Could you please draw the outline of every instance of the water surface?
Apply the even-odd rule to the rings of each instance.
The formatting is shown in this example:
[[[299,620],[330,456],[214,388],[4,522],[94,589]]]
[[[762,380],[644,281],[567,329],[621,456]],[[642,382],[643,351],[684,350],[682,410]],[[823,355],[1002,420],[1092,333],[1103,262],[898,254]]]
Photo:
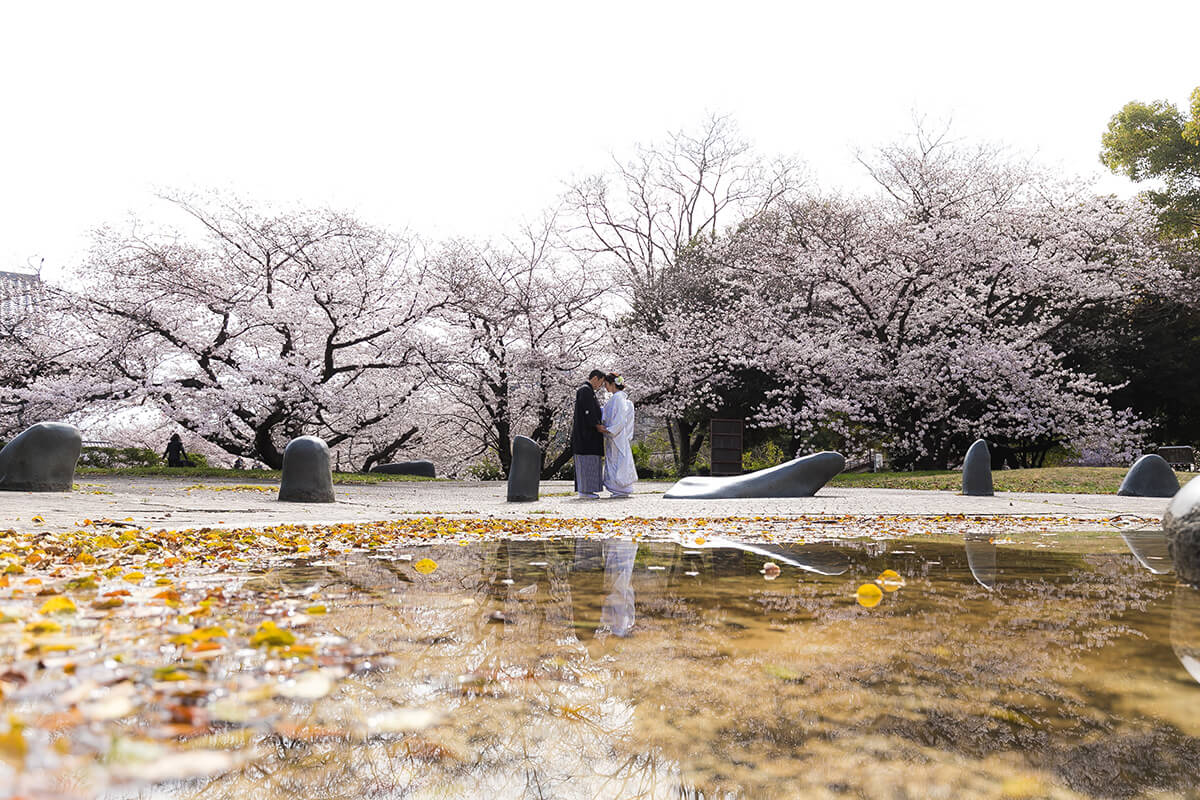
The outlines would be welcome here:
[[[1200,684],[1200,597],[1200,592],[1176,586],[1156,531],[1043,546],[971,538],[965,541],[907,540],[745,548],[569,538],[403,548],[287,562],[257,574],[221,577],[228,591],[258,600],[260,613],[294,598],[320,598],[329,613],[305,619],[318,646],[311,674],[274,693],[241,685],[236,661],[216,667],[187,687],[191,700],[167,695],[134,717],[75,735],[74,749],[94,747],[98,768],[56,775],[54,789],[66,797],[96,791],[106,796],[392,798],[1193,797],[1200,781]],[[855,591],[890,568],[905,580],[872,608],[859,605]],[[189,702],[203,721],[163,737],[162,714]],[[221,763],[155,774],[149,765],[176,757],[210,758],[224,752]],[[159,749],[144,758],[112,744],[156,737]]]

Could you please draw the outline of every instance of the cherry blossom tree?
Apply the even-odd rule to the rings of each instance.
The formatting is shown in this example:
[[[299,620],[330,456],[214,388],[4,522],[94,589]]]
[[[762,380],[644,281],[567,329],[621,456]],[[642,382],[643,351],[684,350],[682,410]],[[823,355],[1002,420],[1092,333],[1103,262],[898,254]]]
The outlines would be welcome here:
[[[879,197],[812,196],[747,220],[736,232],[688,256],[702,259],[709,274],[718,274],[731,301],[722,331],[679,317],[682,326],[663,329],[675,373],[710,374],[715,385],[732,385],[752,370],[769,375],[754,421],[757,425],[785,427],[807,443],[834,441],[851,452],[884,445],[897,464],[941,468],[959,458],[971,440],[981,435],[1017,451],[1043,452],[1053,443],[1083,440],[1099,431],[1127,450],[1136,443],[1136,424],[1105,402],[1111,387],[1068,366],[1054,336],[1066,323],[1092,307],[1159,290],[1173,278],[1154,246],[1153,218],[1143,205],[1092,196],[1084,187],[1061,184],[988,148],[966,149],[920,134],[910,146],[884,148],[867,166],[881,188]],[[712,389],[703,386],[682,389],[678,402]],[[689,344],[694,333],[713,347]]]
[[[724,117],[714,117],[696,132],[679,132],[569,189],[564,210],[509,240],[447,242],[424,255],[413,241],[329,210],[263,214],[238,203],[174,197],[184,230],[101,230],[91,255],[65,289],[44,286],[36,313],[6,311],[0,321],[0,421],[11,433],[39,419],[94,420],[139,408],[229,454],[278,466],[285,441],[306,432],[328,440],[339,466],[363,469],[406,452],[434,453],[454,470],[486,454],[508,472],[513,435],[529,435],[545,449],[544,477],[551,477],[569,460],[570,395],[588,370],[597,365],[625,372],[643,415],[665,420],[679,474],[691,472],[713,415],[746,417],[759,430],[788,431],[795,449],[887,450],[897,465],[945,466],[956,461],[973,438],[983,435],[1021,464],[1036,464],[1053,444],[1069,443],[1095,461],[1132,454],[1144,423],[1112,401],[1122,375],[1095,368],[1116,332],[1098,329],[1165,298],[1195,305],[1196,291],[1157,240],[1151,207],[1102,196],[990,147],[967,147],[921,130],[910,140],[861,157],[879,191],[855,195],[806,191],[795,163],[758,158]]]
[[[72,419],[78,409],[119,396],[128,396],[131,387],[106,385],[91,360],[94,355],[91,336],[78,325],[76,296],[59,286],[43,281],[38,273],[0,273],[0,429],[0,435],[12,436],[36,422]]]
[[[159,409],[178,425],[232,454],[281,466],[283,444],[295,435],[321,435],[333,448],[354,443],[361,469],[392,457],[419,432],[417,424],[405,414],[408,400],[422,380],[428,315],[445,301],[431,290],[411,242],[335,212],[320,210],[268,216],[234,203],[205,203],[179,197],[171,199],[191,223],[195,234],[102,231],[80,276],[83,282],[79,315],[93,342],[88,357],[99,373],[95,383],[111,387],[110,396],[135,396]]]
[[[678,326],[678,315],[692,309],[715,307],[710,291],[720,287],[687,263],[687,253],[719,238],[728,227],[755,219],[795,197],[806,179],[798,163],[787,158],[764,159],[740,136],[731,117],[713,115],[696,129],[672,133],[662,143],[639,147],[629,160],[616,159],[610,171],[578,181],[569,189],[566,200],[573,220],[571,241],[576,250],[594,256],[612,272],[614,292],[629,308],[615,329],[621,352],[639,347],[639,358],[625,359],[644,381],[638,395],[640,404],[665,418],[678,474],[688,474],[707,432],[704,422],[706,406],[678,403],[683,394],[657,391],[651,373],[645,369],[655,342],[666,343],[665,329]]]
[[[607,322],[598,303],[607,288],[596,272],[579,263],[575,256],[557,246],[556,221],[552,215],[544,224],[526,230],[521,238],[498,245],[460,241],[448,243],[431,260],[435,285],[448,299],[437,317],[438,346],[429,359],[430,381],[441,401],[431,415],[465,444],[464,460],[487,453],[495,454],[505,475],[511,466],[511,442],[514,435],[527,435],[544,448],[543,478],[553,477],[571,457],[569,439],[573,393],[606,340]]]

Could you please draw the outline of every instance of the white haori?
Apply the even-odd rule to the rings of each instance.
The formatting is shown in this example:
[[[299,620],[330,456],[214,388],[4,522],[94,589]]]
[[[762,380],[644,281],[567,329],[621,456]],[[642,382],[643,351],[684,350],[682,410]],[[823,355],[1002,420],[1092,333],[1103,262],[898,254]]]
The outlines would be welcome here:
[[[605,437],[604,486],[613,494],[630,495],[638,478],[631,450],[635,415],[634,406],[623,389],[612,395],[602,409],[602,422],[606,429]]]

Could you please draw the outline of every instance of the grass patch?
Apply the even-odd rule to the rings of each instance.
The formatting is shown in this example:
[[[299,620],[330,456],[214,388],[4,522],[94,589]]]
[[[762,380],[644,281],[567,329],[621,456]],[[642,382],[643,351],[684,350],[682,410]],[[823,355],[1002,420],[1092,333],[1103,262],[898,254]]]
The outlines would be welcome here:
[[[992,471],[994,488],[997,492],[1022,492],[1088,494],[1116,494],[1128,469],[1119,467],[1049,467],[1045,468]],[[835,477],[828,485],[844,487],[935,490],[961,491],[961,472],[948,470],[938,471],[888,472],[872,473],[844,473]],[[1178,472],[1178,476],[1181,486],[1198,473]]]
[[[89,476],[166,477],[194,480],[201,478],[213,478],[247,482],[279,482],[281,475],[279,470],[239,470],[211,467],[121,467],[117,468],[77,467],[76,475]],[[435,481],[442,479],[405,475],[396,475],[380,473],[351,473],[333,472],[333,483],[341,485],[390,483],[394,482]]]

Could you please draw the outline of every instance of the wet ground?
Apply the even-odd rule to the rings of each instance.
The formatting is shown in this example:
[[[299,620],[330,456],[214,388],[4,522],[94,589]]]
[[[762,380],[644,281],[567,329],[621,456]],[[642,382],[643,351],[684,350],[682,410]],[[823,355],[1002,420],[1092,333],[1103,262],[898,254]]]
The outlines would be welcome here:
[[[382,538],[324,550],[242,535],[245,547],[175,574],[157,550],[135,576],[101,573],[97,585],[61,591],[79,607],[66,617],[49,611],[1,627],[0,795],[49,797],[644,798],[1195,797],[1200,773],[1200,591],[1175,585],[1160,533],[1152,529],[1077,536],[1030,531],[1004,537],[973,529],[965,535],[748,544],[678,523],[639,540],[532,534],[516,539],[419,541]],[[8,589],[0,599],[13,614],[43,602]],[[52,618],[60,631],[32,628]]]

